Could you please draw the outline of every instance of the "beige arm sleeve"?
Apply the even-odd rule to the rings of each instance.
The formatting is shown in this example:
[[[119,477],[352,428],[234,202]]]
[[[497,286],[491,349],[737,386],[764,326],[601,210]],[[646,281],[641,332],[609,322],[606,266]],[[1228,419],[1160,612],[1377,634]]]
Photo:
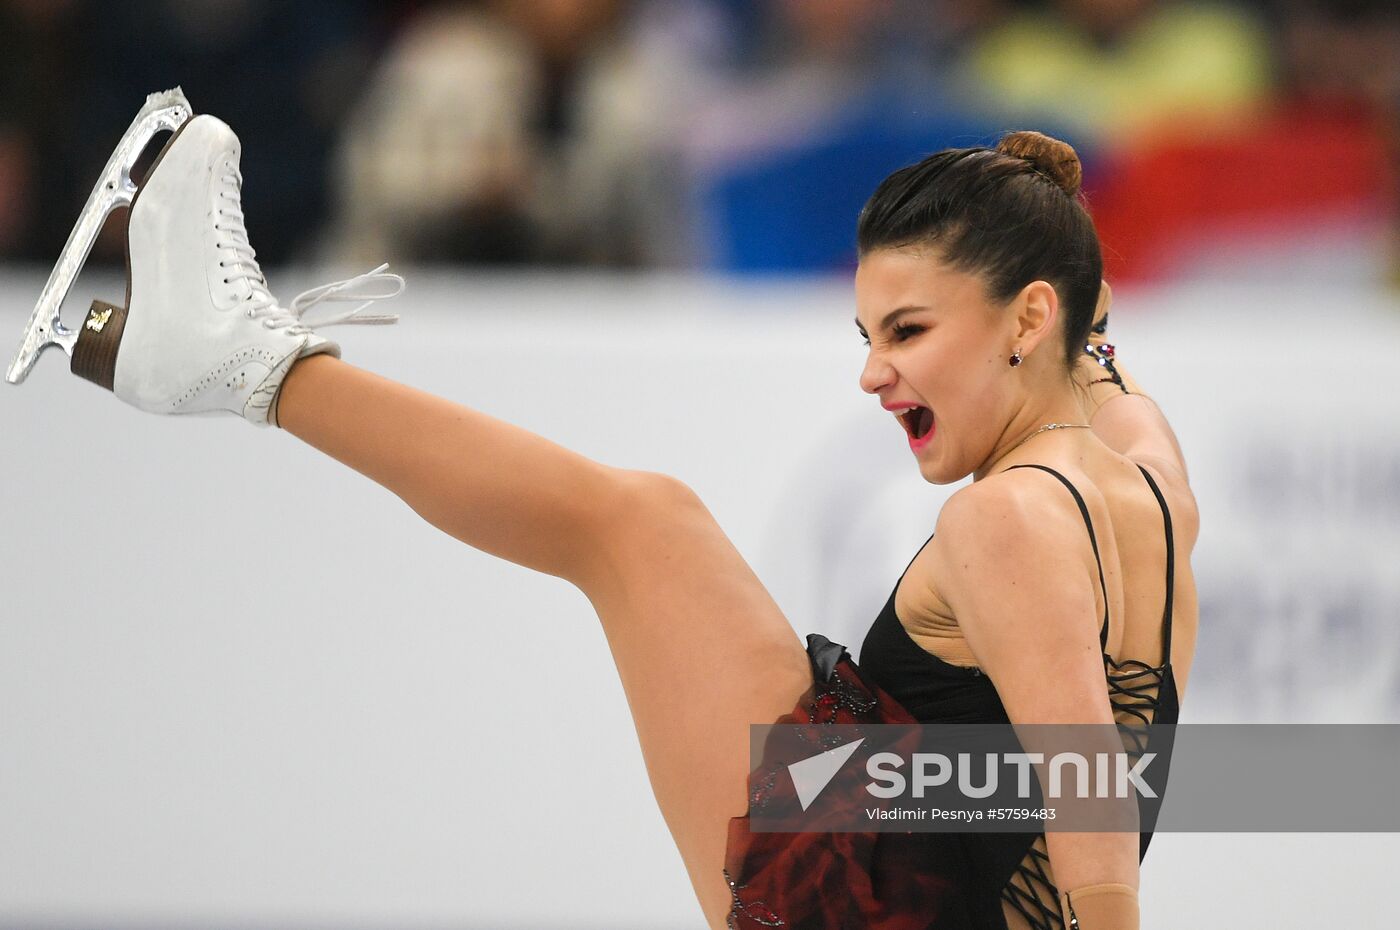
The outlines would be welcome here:
[[[1087,886],[1061,893],[1061,909],[1067,930],[1139,930],[1139,908],[1137,891],[1128,885],[1119,883],[1101,883]]]

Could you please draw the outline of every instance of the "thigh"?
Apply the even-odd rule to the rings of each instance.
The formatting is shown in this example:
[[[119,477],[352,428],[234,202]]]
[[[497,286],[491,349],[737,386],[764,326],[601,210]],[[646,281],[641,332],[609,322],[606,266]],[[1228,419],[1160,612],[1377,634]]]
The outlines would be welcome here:
[[[655,796],[683,859],[710,926],[723,927],[730,896],[722,874],[728,819],[746,813],[750,723],[770,723],[788,712],[812,682],[809,660],[798,636],[760,581],[694,494],[678,482],[656,475],[636,475],[628,509],[609,534],[600,568],[583,588],[599,614],[628,700]]]

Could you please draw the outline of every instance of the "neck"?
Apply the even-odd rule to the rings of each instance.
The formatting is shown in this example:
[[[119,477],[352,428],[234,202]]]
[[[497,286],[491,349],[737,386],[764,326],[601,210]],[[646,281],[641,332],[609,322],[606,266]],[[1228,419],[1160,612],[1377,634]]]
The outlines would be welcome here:
[[[1089,420],[1082,403],[1066,385],[1066,390],[1051,397],[1042,397],[1038,403],[1030,397],[1012,417],[999,436],[991,454],[973,474],[973,480],[978,481],[1011,465],[1032,461],[1058,450],[1068,450],[1082,447],[1092,430],[1079,428],[1041,429],[1050,423],[1087,425]]]

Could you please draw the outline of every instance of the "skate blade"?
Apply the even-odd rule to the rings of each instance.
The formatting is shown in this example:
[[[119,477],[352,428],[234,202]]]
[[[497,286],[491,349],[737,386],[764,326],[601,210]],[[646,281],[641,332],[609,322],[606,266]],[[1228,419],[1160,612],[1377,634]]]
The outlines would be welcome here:
[[[91,249],[107,218],[116,209],[130,205],[137,191],[131,172],[135,162],[157,132],[176,130],[190,118],[192,110],[181,89],[177,88],[150,95],[115,149],[87,201],[47,282],[25,330],[23,341],[6,375],[6,382],[17,385],[23,381],[44,349],[52,345],[60,346],[70,357],[73,353],[78,332],[65,328],[60,319],[62,304],[87,259]]]

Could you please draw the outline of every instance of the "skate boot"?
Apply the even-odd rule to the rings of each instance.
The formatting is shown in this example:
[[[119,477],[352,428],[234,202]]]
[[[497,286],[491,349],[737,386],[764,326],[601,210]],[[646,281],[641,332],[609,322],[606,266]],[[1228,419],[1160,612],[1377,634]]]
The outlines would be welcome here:
[[[226,124],[209,115],[194,116],[179,88],[151,96],[121,141],[98,182],[44,290],[6,380],[21,383],[45,347],[58,344],[71,356],[71,371],[112,391],[122,400],[147,412],[175,414],[235,413],[258,425],[266,425],[283,378],[296,360],[316,352],[340,356],[339,345],[315,332],[315,328],[350,323],[393,323],[397,315],[360,315],[370,302],[399,294],[404,280],[379,268],[351,279],[314,288],[282,307],[271,293],[249,242],[241,211],[240,142]],[[128,204],[127,292],[124,306],[96,300],[76,333],[65,328],[60,319],[61,305],[109,212]],[[139,187],[131,182],[131,166],[152,137],[161,130],[174,131]],[[314,322],[302,318],[309,308],[330,301],[363,301],[356,308]]]

